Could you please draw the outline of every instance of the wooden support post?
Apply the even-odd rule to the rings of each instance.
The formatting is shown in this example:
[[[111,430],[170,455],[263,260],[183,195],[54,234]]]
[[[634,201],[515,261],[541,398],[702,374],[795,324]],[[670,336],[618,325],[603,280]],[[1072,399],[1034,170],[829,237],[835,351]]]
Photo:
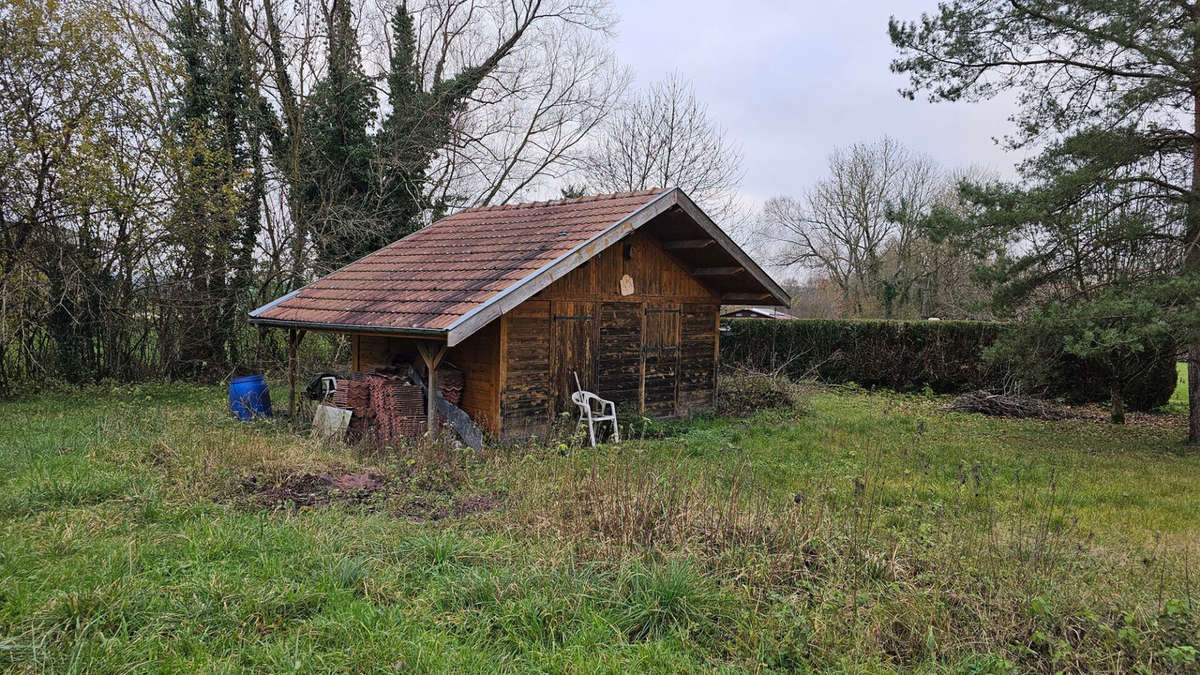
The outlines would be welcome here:
[[[294,427],[297,410],[297,397],[296,392],[298,373],[298,348],[307,331],[294,329],[289,329],[288,370],[289,392],[289,418]]]
[[[662,242],[662,246],[665,250],[670,251],[689,249],[702,249],[707,247],[716,243],[712,238],[704,239],[670,240]]]
[[[721,298],[723,304],[730,304],[753,303],[771,299],[770,294],[764,293],[726,293]]]
[[[443,344],[438,344],[434,348],[421,341],[418,345],[418,350],[427,368],[427,385],[426,389],[427,403],[426,409],[427,417],[427,430],[431,440],[436,434],[437,419],[436,394],[437,390],[436,371],[448,348]]]
[[[745,268],[738,266],[722,266],[718,267],[699,267],[692,270],[693,276],[733,276],[745,272]]]

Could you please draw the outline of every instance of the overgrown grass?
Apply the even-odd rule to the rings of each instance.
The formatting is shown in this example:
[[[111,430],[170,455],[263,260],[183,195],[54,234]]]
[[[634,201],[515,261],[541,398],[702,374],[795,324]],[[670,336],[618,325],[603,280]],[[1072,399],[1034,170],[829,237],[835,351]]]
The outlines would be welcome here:
[[[321,447],[272,424],[238,425],[224,415],[221,391],[206,388],[140,387],[57,395],[0,404],[0,666],[20,670],[544,670],[594,672],[728,669],[968,672],[1135,670],[1196,672],[1200,454],[1180,444],[1184,428],[1179,415],[1121,428],[1090,422],[1009,421],[945,412],[942,399],[825,389],[809,396],[807,415],[770,410],[744,420],[700,419],[656,431],[664,437],[566,452],[555,442],[474,454],[433,448],[399,453]],[[367,505],[264,509],[246,501],[241,487],[247,475],[268,483],[299,473],[375,472],[396,478],[396,489]],[[412,503],[450,504],[481,494],[501,495],[501,508],[450,513],[437,521],[413,517]]]

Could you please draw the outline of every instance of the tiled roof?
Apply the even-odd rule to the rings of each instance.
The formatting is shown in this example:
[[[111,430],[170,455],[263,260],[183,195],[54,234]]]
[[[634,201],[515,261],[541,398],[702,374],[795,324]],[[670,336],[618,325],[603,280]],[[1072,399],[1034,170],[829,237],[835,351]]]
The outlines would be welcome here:
[[[369,330],[444,331],[466,314],[607,229],[663,194],[663,190],[643,191],[513,205],[482,207],[461,211],[385,247],[251,313],[251,321],[263,323],[322,325]]]

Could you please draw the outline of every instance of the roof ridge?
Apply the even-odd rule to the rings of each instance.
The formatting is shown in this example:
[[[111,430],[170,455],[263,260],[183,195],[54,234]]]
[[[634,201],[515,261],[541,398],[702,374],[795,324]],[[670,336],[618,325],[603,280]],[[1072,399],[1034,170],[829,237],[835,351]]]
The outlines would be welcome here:
[[[546,200],[509,204],[490,205],[465,208],[451,215],[457,216],[464,213],[541,208],[552,206],[557,206],[647,196],[658,194],[664,191],[664,188],[651,188],[640,190],[623,192],[605,193],[578,197],[562,198],[555,200]]]

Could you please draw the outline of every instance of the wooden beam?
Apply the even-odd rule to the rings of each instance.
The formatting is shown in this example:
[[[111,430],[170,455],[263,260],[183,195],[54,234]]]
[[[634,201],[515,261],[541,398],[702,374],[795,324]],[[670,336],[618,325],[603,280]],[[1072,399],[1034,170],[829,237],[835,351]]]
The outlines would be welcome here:
[[[722,304],[729,304],[754,303],[756,302],[771,299],[770,293],[727,293],[722,296]]]
[[[745,268],[740,266],[731,266],[727,267],[706,267],[696,268],[691,271],[694,276],[731,276],[739,274],[745,271]]]
[[[288,365],[289,395],[289,421],[296,427],[297,401],[296,391],[298,374],[298,348],[306,333],[306,330],[298,330],[293,328],[289,330]]]
[[[662,241],[662,247],[666,250],[700,249],[705,248],[715,243],[715,240],[708,238],[703,239],[694,239],[667,241]]]
[[[483,432],[474,422],[466,412],[446,400],[438,390],[434,389],[436,397],[436,409],[443,414],[466,445],[476,449],[481,449],[483,445]],[[409,377],[428,393],[430,390],[417,372],[409,365]]]
[[[436,396],[437,390],[436,371],[447,350],[445,344],[439,344],[434,348],[422,342],[418,344],[418,350],[427,368],[427,384],[426,388],[427,402],[426,410],[427,416],[427,429],[430,440],[434,439],[437,423],[437,413]]]

